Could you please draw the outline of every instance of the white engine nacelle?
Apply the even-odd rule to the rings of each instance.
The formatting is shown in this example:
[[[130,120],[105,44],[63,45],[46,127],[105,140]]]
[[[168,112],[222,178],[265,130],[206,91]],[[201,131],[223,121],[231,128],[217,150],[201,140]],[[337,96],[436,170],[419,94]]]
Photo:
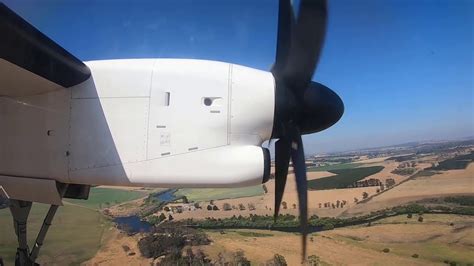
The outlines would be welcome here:
[[[250,185],[263,182],[269,176],[270,162],[268,152],[259,147],[263,141],[269,139],[272,133],[274,109],[274,80],[271,73],[222,62],[180,59],[135,59],[131,60],[112,60],[87,62],[93,76],[85,82],[69,89],[36,96],[24,97],[5,101],[4,109],[6,125],[0,140],[5,148],[0,153],[0,174],[18,176],[49,178],[65,183],[108,185],[165,186],[196,187]],[[36,125],[34,130],[26,130],[31,124]],[[23,144],[26,139],[31,145]]]

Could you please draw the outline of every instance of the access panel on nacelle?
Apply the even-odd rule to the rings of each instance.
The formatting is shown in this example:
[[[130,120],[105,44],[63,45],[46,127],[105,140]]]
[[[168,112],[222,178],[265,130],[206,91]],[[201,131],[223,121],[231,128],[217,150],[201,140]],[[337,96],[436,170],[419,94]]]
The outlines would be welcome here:
[[[226,63],[198,60],[158,59],[153,70],[150,104],[148,134],[147,159],[154,159],[179,154],[223,146],[228,144],[229,118],[229,93],[230,89],[229,72],[230,65]]]

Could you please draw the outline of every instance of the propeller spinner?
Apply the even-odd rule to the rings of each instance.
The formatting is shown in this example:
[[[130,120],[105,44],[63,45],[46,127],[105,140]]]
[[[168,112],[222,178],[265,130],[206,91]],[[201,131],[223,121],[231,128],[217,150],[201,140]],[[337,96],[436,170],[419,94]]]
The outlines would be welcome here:
[[[303,262],[306,258],[307,214],[307,181],[304,151],[301,135],[308,134],[321,131],[335,124],[341,117],[344,111],[344,104],[337,94],[325,86],[311,80],[320,56],[325,36],[327,20],[327,2],[323,0],[300,0],[299,15],[295,18],[292,5],[290,0],[279,0],[278,29],[276,59],[271,71],[275,79],[276,86],[275,99],[275,112],[272,139],[279,139],[275,144],[275,221],[278,216],[287,178],[290,157],[292,161],[296,179],[299,204],[300,222],[303,244]]]

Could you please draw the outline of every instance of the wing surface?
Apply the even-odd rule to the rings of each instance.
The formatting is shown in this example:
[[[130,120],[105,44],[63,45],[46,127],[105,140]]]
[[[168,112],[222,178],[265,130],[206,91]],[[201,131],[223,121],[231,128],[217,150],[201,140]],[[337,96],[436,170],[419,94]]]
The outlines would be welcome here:
[[[59,89],[73,86],[83,82],[89,78],[91,74],[89,69],[82,61],[78,59],[45,35],[2,3],[0,3],[0,96],[24,96],[40,94]]]

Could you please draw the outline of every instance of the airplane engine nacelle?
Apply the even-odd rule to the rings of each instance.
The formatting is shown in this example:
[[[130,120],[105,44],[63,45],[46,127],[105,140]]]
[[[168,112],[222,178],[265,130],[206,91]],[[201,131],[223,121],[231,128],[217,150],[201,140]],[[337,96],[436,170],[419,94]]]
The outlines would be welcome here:
[[[232,83],[231,100],[231,119],[230,135],[232,144],[241,143],[260,145],[265,140],[270,139],[272,133],[275,103],[275,91],[274,79],[271,73],[250,68],[238,65],[232,65],[232,74],[230,78]]]
[[[93,184],[98,182],[102,185],[135,185],[165,187],[224,187],[247,186],[259,184],[268,180],[270,175],[270,155],[268,149],[249,145],[247,146],[227,146],[174,156],[127,165],[120,165],[76,171],[70,176],[71,181],[75,183]]]

